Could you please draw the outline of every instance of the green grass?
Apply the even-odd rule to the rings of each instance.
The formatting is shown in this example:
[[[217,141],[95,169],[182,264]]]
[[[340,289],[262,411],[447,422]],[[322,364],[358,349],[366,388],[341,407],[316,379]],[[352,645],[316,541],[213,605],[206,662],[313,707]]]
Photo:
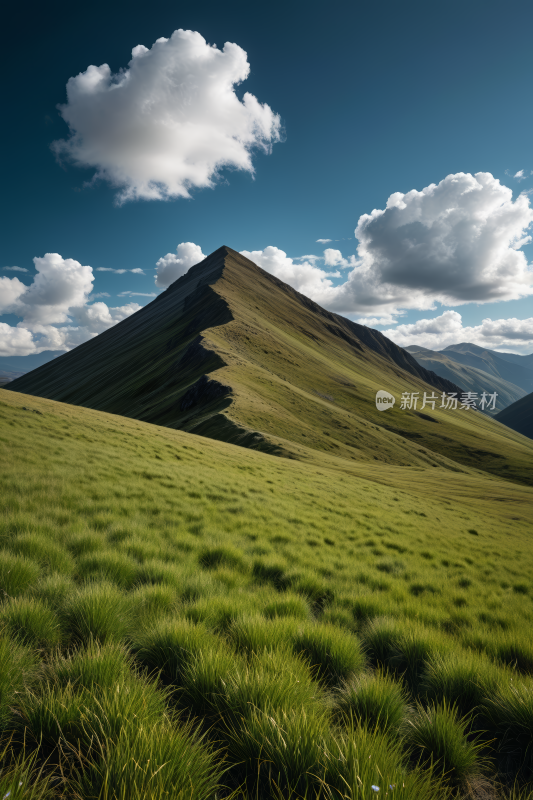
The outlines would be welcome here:
[[[165,797],[259,800],[270,798],[379,798],[395,783],[394,797],[440,800],[477,780],[478,771],[523,795],[532,773],[531,646],[533,554],[529,545],[531,492],[483,477],[461,476],[462,495],[452,472],[412,471],[407,486],[399,471],[390,486],[330,467],[298,463],[126,419],[33,398],[43,415],[24,416],[22,395],[0,395],[0,437],[11,468],[0,475],[0,721],[9,746],[1,775],[20,775],[21,757],[34,759],[27,767],[43,797],[77,796],[82,800],[125,800],[136,795],[159,800]],[[508,499],[488,509],[486,497],[496,490]],[[471,737],[471,727],[482,732],[483,759]]]
[[[353,723],[371,730],[377,730],[387,733],[398,733],[401,729],[409,711],[408,700],[405,691],[401,685],[386,674],[377,672],[373,674],[364,674],[343,685],[338,691],[335,704],[335,710],[344,723]]]
[[[407,723],[406,739],[413,759],[424,765],[430,764],[442,773],[444,780],[454,787],[466,787],[480,773],[480,759],[479,754],[482,744],[468,737],[470,719],[458,717],[455,707],[444,703],[425,707],[419,707],[416,713]]]

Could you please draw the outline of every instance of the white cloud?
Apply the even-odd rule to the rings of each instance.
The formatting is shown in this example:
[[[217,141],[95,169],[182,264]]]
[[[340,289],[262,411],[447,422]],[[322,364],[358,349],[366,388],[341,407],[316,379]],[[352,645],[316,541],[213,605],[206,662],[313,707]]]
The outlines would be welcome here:
[[[24,356],[35,352],[35,346],[32,334],[29,330],[22,328],[14,327],[6,323],[0,322],[0,356]]]
[[[3,270],[5,271],[9,271],[27,273],[29,269],[19,267],[17,266],[13,266],[11,267],[4,267]]]
[[[116,274],[124,274],[129,270],[123,269],[117,269],[111,268],[99,267],[95,269],[98,272],[110,272]]]
[[[0,322],[0,355],[26,355],[47,350],[68,350],[89,339],[133,313],[141,307],[136,303],[129,303],[123,307],[110,308],[103,302],[87,303],[96,296],[91,294],[94,278],[92,268],[81,264],[73,259],[63,259],[58,253],[47,253],[43,258],[33,258],[37,273],[28,287],[15,278],[0,277],[0,313],[10,313],[22,318],[16,327]]]
[[[155,297],[157,296],[155,292],[148,293],[144,293],[131,291],[125,291],[118,294],[118,297],[134,296],[151,297]]]
[[[78,308],[72,310],[73,315],[81,326],[85,328],[91,333],[100,333],[134,313],[142,307],[135,302],[119,307],[115,307],[109,308],[104,302],[96,302],[90,305]]]
[[[21,296],[26,290],[26,286],[20,281],[16,277],[11,279],[6,277],[0,277],[0,314],[13,312],[13,310],[18,303]]]
[[[526,179],[527,176],[524,174],[524,170],[522,169],[515,173],[513,177],[518,180],[520,181]]]
[[[95,179],[105,179],[118,188],[117,203],[138,199],[165,199],[190,196],[188,189],[213,186],[220,170],[225,167],[254,172],[251,155],[255,147],[269,153],[273,142],[280,141],[280,117],[248,92],[239,101],[234,88],[248,77],[250,69],[245,50],[229,41],[222,50],[209,45],[198,32],[179,29],[169,38],[159,38],[150,49],[142,45],[134,46],[128,67],[113,75],[108,64],[90,67],[67,82],[67,103],[59,106],[62,117],[70,127],[70,138],[52,143],[58,157],[64,156],[78,166],[95,168]]]
[[[449,309],[436,318],[419,320],[415,323],[399,325],[395,328],[381,331],[389,338],[401,346],[418,345],[434,350],[441,350],[449,345],[464,342],[473,343],[485,348],[530,353],[533,348],[533,318],[519,320],[515,318],[492,320],[488,318],[483,320],[480,326],[463,327],[461,314]]]
[[[290,258],[283,250],[273,246],[269,246],[261,251],[240,251],[243,255],[270,273],[292,286],[300,292],[312,298],[325,305],[334,300],[336,290],[331,279],[340,276],[339,272],[327,272],[315,266],[315,264],[308,261],[297,263],[295,259]]]
[[[320,238],[315,241],[318,243],[324,244],[322,243],[328,243],[332,241],[332,239],[326,238]]]
[[[306,267],[317,271],[301,273],[291,267],[295,262],[275,247],[247,254],[253,260],[330,310],[372,318],[398,314],[407,309],[434,310],[437,302],[447,306],[457,306],[471,302],[484,303],[516,299],[533,294],[533,274],[521,249],[531,238],[528,231],[533,221],[533,214],[528,197],[521,193],[513,202],[511,190],[487,173],[467,174],[459,173],[447,177],[437,185],[432,184],[421,191],[412,190],[406,194],[396,193],[390,196],[385,209],[360,216],[355,233],[358,240],[357,257],[344,258],[339,250],[327,248],[323,254],[326,266],[351,269],[344,282],[334,286],[329,279],[333,275],[308,263]]]
[[[145,275],[145,271],[140,268],[128,269],[122,269],[124,268],[119,269],[111,268],[100,267],[96,268],[96,272],[110,272],[116,274],[124,274],[128,272],[136,274],[140,274]]]
[[[397,318],[393,315],[386,315],[379,317],[361,317],[354,320],[357,323],[369,327],[373,327],[378,326],[393,325],[397,323]]]
[[[188,271],[190,267],[204,260],[205,256],[202,252],[201,247],[191,242],[184,242],[177,245],[176,254],[168,253],[156,262],[156,271],[155,282],[158,287],[166,288]]]
[[[85,304],[92,289],[93,275],[91,266],[82,266],[79,262],[72,259],[63,259],[58,253],[47,253],[43,258],[33,258],[37,273],[28,287],[16,279],[0,278],[3,283],[0,304],[0,313],[10,312],[22,317],[25,321],[46,324],[63,323],[68,321],[68,309],[74,306],[81,306]]]
[[[328,248],[324,250],[324,260],[326,265],[339,267],[343,269],[348,268],[353,268],[359,265],[359,263],[353,255],[348,258],[343,258],[341,251],[336,249]]]

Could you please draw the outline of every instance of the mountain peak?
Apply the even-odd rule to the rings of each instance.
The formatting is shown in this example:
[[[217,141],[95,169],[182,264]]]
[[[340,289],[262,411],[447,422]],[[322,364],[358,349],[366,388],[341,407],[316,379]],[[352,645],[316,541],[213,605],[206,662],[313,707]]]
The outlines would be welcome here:
[[[424,394],[463,391],[456,385],[419,365],[412,355],[378,332],[324,309],[225,244],[187,272],[148,305],[104,333],[9,384],[9,389],[118,414],[312,462],[317,450],[331,458],[423,466],[454,465],[450,458],[468,464],[479,459],[467,446],[463,419],[432,408],[421,409]],[[376,391],[383,389],[393,394],[399,402],[384,415],[376,408]],[[421,398],[419,407],[400,408],[400,398],[405,391]],[[481,414],[471,413],[473,426]],[[385,437],[383,445],[377,446],[378,438]]]

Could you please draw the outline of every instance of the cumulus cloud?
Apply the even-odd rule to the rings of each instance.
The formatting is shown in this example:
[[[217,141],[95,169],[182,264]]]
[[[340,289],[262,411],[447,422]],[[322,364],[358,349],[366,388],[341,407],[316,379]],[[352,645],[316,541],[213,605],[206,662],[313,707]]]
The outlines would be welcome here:
[[[526,179],[527,176],[524,174],[524,170],[522,169],[521,168],[513,177],[516,179],[520,181]]]
[[[166,288],[188,271],[190,267],[204,260],[205,256],[202,252],[201,247],[191,242],[184,242],[177,245],[176,254],[168,253],[156,262],[156,271],[155,282],[157,287]]]
[[[314,262],[306,261],[301,262],[288,256],[283,250],[273,246],[268,246],[262,251],[241,251],[241,254],[248,258],[256,264],[312,299],[320,298],[317,302],[327,305],[334,300],[336,290],[331,279],[342,276],[339,272],[327,272],[315,266]]]
[[[331,283],[332,274],[311,265],[300,271],[292,268],[295,259],[287,259],[286,254],[274,247],[250,253],[250,258],[329,309],[341,313],[373,318],[399,314],[406,309],[433,310],[437,302],[449,307],[470,303],[484,303],[516,299],[533,294],[533,274],[521,248],[532,240],[528,232],[533,220],[529,198],[521,193],[513,202],[512,191],[488,173],[467,174],[458,173],[418,191],[391,194],[384,209],[360,216],[355,233],[358,240],[357,257],[344,258],[340,250],[328,248],[324,251],[324,265],[339,269],[350,268],[345,280],[337,285]]]
[[[317,243],[328,243],[332,241],[332,239],[326,238],[321,238],[316,240]]]
[[[395,328],[384,330],[384,334],[401,346],[417,345],[434,350],[441,350],[449,345],[464,342],[473,343],[486,348],[506,351],[530,353],[533,348],[533,318],[521,320],[515,318],[494,320],[487,318],[478,326],[463,326],[461,314],[452,310],[448,310],[436,318],[419,320],[415,323],[399,325]]]
[[[67,82],[67,103],[58,107],[70,130],[70,138],[54,142],[52,147],[59,158],[64,157],[78,166],[95,168],[95,179],[105,179],[118,188],[117,203],[138,199],[157,200],[190,196],[190,188],[212,187],[221,169],[225,167],[253,172],[252,153],[257,147],[269,153],[273,144],[281,139],[281,118],[266,104],[262,104],[248,91],[240,101],[234,88],[248,77],[250,69],[246,52],[236,44],[227,42],[222,50],[208,44],[198,32],[179,29],[169,38],[159,38],[150,49],[142,45],[134,46],[128,67],[113,75],[108,65],[92,66]]]
[[[135,302],[119,307],[109,307],[103,302],[96,302],[88,306],[73,309],[72,312],[80,326],[86,329],[92,334],[96,334],[100,333],[134,313],[142,307]]]
[[[95,296],[91,295],[94,278],[92,268],[72,259],[63,259],[58,253],[47,253],[43,258],[34,258],[36,273],[31,284],[26,286],[16,278],[0,277],[0,313],[9,313],[20,317],[21,321],[15,326],[0,322],[0,356],[27,355],[48,350],[68,350],[89,339],[133,313],[141,307],[136,303],[129,303],[121,307],[109,308],[104,302],[88,303]]]
[[[343,269],[356,267],[359,263],[353,255],[348,258],[344,258],[340,250],[330,248],[324,249],[324,260],[326,265],[329,266],[339,267]]]
[[[18,267],[19,266],[14,266],[10,267],[4,267],[3,270],[7,271],[18,272],[27,273],[28,271],[27,269]]]

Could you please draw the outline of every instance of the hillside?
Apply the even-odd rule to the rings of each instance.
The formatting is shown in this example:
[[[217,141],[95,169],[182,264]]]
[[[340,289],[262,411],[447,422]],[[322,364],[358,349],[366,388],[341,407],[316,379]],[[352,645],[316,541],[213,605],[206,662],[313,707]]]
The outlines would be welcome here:
[[[527,437],[533,440],[533,393],[528,395],[502,411],[495,418],[499,422]]]
[[[481,474],[455,474],[445,468],[389,468],[386,478],[378,467],[361,476],[356,465],[323,462],[321,469],[160,426],[0,389],[0,539],[0,586],[7,596],[0,605],[0,731],[24,745],[40,776],[31,767],[4,761],[0,789],[31,785],[31,800],[61,798],[216,800],[370,798],[373,785],[395,785],[398,800],[448,800],[456,789],[480,788],[479,797],[494,797],[495,771],[523,781],[531,760],[531,698],[528,674],[533,670],[533,652],[529,632],[533,617],[531,529],[533,522],[533,490]],[[491,762],[484,775],[466,723],[457,721],[443,702],[475,715],[473,726],[491,746]],[[451,748],[446,760],[430,726],[442,725]],[[436,760],[436,768],[416,769],[419,757]]]
[[[400,410],[402,392],[437,393],[461,390],[417,364],[413,357],[381,334],[326,311],[228,247],[222,247],[192,269],[146,307],[94,339],[9,384],[9,391],[18,391],[106,411],[318,464],[329,458],[335,463],[356,462],[369,466],[375,462],[391,466],[443,466],[451,470],[477,469],[524,482],[531,482],[529,442],[475,412],[434,409]],[[396,396],[396,405],[385,413],[376,410],[375,395],[382,388]]]
[[[420,365],[444,378],[461,385],[465,391],[476,392],[480,397],[483,392],[491,393],[497,392],[498,396],[495,410],[486,410],[492,416],[526,395],[526,391],[520,387],[493,374],[457,361],[454,357],[455,353],[452,349],[445,352],[434,351],[417,346],[409,346],[404,349],[410,352]]]

